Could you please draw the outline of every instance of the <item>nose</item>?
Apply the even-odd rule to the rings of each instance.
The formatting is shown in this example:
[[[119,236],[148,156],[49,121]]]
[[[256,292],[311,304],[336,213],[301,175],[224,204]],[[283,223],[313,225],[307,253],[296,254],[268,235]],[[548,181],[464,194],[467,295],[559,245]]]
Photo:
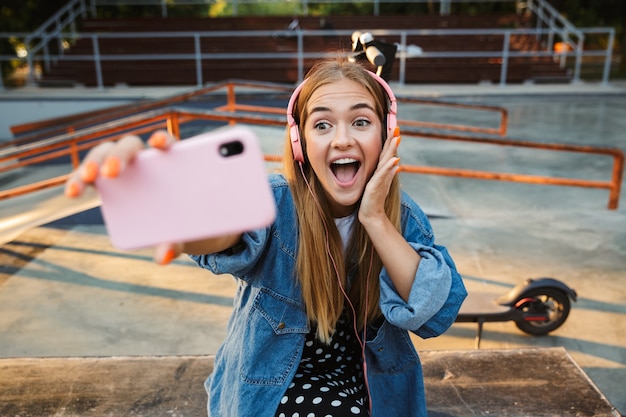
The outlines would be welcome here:
[[[340,149],[347,149],[354,145],[355,140],[350,131],[350,126],[342,123],[336,126],[331,145],[335,148]]]

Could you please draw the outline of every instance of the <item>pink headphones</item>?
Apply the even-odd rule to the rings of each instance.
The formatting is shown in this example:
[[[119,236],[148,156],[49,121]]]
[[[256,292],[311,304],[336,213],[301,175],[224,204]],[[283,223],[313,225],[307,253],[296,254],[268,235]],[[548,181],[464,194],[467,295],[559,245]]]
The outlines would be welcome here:
[[[297,99],[303,87],[307,80],[305,79],[294,91],[289,101],[287,109],[287,119],[289,128],[289,132],[294,158],[294,160],[303,163],[304,161],[304,157],[300,139],[299,128],[292,114]],[[384,89],[390,101],[389,111],[386,120],[387,134],[392,133],[397,125],[397,103],[395,95],[388,84],[379,76],[371,71],[367,71]]]

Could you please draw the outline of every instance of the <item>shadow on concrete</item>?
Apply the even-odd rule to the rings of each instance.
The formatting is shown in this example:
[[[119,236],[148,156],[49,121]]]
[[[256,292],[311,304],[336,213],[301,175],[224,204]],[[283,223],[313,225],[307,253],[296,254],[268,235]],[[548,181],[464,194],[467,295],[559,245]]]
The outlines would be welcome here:
[[[43,267],[43,269],[20,268],[19,266],[10,266],[0,265],[0,274],[15,275],[19,273],[20,277],[60,282],[67,284],[86,286],[108,290],[131,293],[191,302],[231,307],[233,303],[233,298],[192,292],[153,287],[148,285],[135,284],[99,278],[48,262],[44,260],[9,249],[7,245],[0,249],[0,254],[17,258],[22,263],[31,263]],[[88,250],[70,247],[55,246],[55,250],[65,250],[79,253],[107,256],[113,258],[133,259],[153,263],[152,257],[133,254],[123,254],[107,251]],[[173,264],[198,268],[189,262],[179,261],[172,261]],[[39,246],[35,243],[30,243],[16,241],[11,243],[14,245]]]
[[[483,344],[487,344],[491,341],[497,340],[498,341],[506,340],[511,344],[521,347],[564,347],[569,351],[576,351],[608,360],[619,363],[623,363],[623,358],[626,357],[626,348],[621,346],[589,341],[581,339],[551,334],[543,336],[535,336],[527,335],[519,331],[517,334],[499,331],[490,329],[490,323],[486,323],[483,332]],[[446,333],[446,335],[465,339],[474,339],[476,335],[474,326],[461,326],[453,325]],[[624,377],[626,381],[626,369],[620,370]],[[512,322],[510,323],[512,331],[517,331]]]

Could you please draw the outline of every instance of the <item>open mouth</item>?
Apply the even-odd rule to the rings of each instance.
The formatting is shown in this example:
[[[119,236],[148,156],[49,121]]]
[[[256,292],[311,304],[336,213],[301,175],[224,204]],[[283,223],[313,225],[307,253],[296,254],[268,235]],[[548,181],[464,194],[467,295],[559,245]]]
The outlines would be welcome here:
[[[331,169],[338,182],[342,183],[346,183],[350,182],[354,178],[360,167],[360,162],[354,159],[350,158],[343,158],[333,162],[331,165]]]

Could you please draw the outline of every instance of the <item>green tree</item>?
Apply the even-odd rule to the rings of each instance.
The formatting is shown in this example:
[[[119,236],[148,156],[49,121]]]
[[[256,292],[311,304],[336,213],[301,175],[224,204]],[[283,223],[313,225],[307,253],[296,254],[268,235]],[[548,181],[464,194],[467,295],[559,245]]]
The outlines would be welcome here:
[[[5,33],[28,33],[35,30],[62,7],[68,0],[3,0],[0,4],[0,32]],[[23,40],[17,37],[12,38],[0,38],[0,55],[9,56],[16,56],[16,47],[19,47]],[[19,65],[19,61],[4,61],[0,62],[2,66],[2,72],[3,78],[8,79],[14,70]]]

